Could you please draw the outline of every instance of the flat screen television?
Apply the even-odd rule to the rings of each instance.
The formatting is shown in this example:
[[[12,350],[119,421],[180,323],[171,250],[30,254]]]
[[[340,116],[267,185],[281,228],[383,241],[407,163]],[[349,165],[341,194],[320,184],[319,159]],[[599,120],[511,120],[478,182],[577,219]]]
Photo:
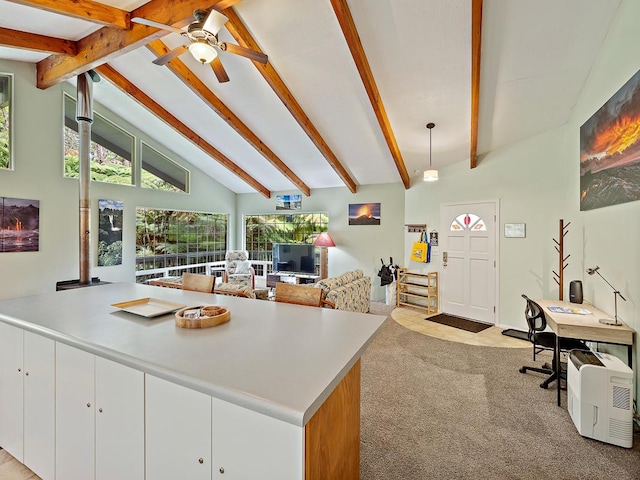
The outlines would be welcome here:
[[[310,244],[303,244],[277,243],[273,245],[273,272],[289,272],[311,274],[315,274],[315,247]]]

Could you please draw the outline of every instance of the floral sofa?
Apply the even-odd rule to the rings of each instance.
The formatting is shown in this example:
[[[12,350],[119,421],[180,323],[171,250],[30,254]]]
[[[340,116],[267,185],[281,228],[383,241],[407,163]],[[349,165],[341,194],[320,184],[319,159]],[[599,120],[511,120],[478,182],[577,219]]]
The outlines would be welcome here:
[[[347,272],[339,276],[320,280],[314,286],[323,290],[322,298],[336,309],[366,313],[369,311],[371,290],[371,282],[370,277],[364,275],[362,270],[357,269],[353,271]]]

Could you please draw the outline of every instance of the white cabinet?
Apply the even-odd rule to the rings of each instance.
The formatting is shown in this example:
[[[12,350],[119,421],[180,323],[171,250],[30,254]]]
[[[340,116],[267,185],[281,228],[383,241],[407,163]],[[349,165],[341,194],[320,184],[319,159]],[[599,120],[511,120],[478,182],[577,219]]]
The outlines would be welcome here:
[[[22,330],[4,323],[0,321],[0,446],[21,462],[23,459],[23,334]]]
[[[144,476],[144,373],[58,342],[56,352],[56,477],[64,479],[121,479],[142,480]]]
[[[204,394],[150,375],[146,375],[146,480],[174,480],[180,478],[192,480],[211,480],[211,397]]]
[[[221,400],[213,398],[213,478],[223,480],[247,480],[259,478],[265,480],[299,480],[303,479],[304,457],[304,429],[299,427]]]
[[[39,335],[24,331],[19,328],[0,322],[0,445],[44,480],[54,479],[55,418],[54,407],[55,342]]]

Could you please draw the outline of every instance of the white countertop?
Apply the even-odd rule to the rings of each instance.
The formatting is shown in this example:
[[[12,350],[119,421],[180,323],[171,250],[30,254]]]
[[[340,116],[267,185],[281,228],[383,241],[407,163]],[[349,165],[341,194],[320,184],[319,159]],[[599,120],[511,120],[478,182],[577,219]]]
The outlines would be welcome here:
[[[228,296],[206,294],[131,283],[115,283],[0,301],[0,320],[216,397],[299,426],[305,425],[343,377],[360,357],[387,317]],[[231,312],[231,322],[205,329],[184,329],[176,326],[173,313],[153,318],[146,318],[119,310],[109,305],[145,297],[151,297],[189,305],[219,304],[227,306]]]

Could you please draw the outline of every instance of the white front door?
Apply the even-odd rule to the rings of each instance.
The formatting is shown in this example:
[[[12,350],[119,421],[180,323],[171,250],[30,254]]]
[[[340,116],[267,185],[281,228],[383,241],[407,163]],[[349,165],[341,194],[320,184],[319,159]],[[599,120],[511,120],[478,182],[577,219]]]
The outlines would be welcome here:
[[[442,246],[443,258],[441,297],[441,308],[443,312],[488,323],[495,324],[496,286],[496,261],[497,230],[496,223],[497,201],[490,202],[441,205]]]

